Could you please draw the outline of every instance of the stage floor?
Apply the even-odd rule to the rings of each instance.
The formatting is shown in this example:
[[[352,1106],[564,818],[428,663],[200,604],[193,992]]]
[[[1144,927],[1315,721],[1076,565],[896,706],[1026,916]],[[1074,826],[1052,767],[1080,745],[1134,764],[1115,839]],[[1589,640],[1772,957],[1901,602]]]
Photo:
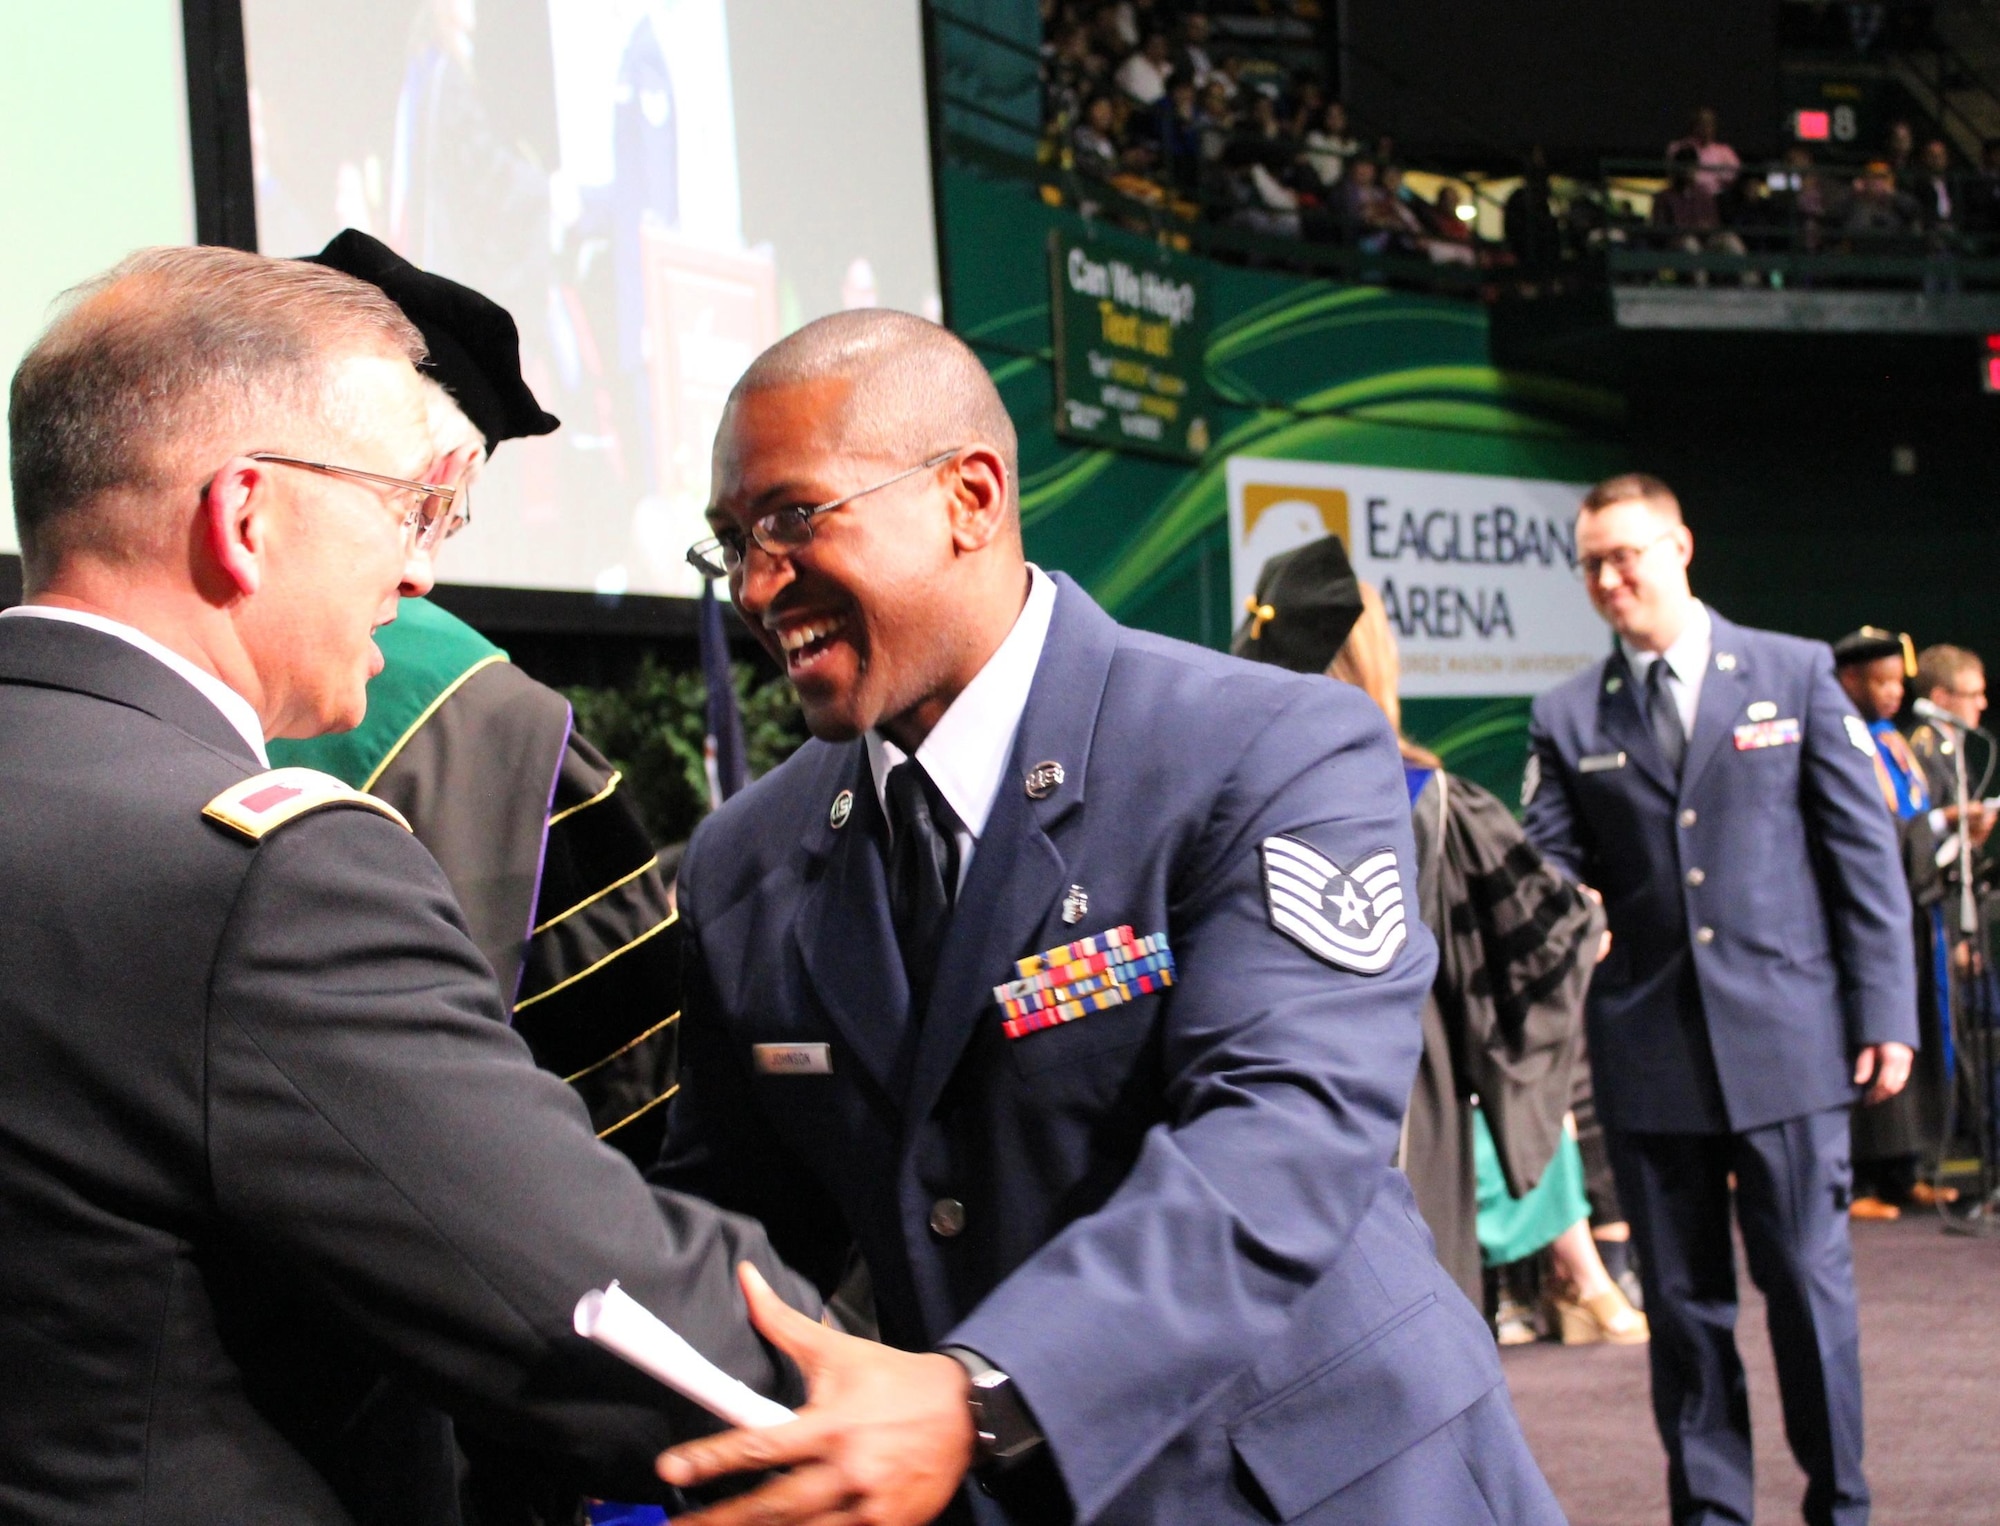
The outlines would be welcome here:
[[[1977,1240],[1943,1234],[1935,1217],[1921,1213],[1894,1223],[1853,1225],[1861,1308],[1866,1420],[1866,1468],[1874,1498],[1873,1518],[1884,1526],[1968,1526],[2000,1517],[2000,1237]],[[1574,1526],[1666,1526],[1664,1458],[1648,1405],[1646,1348],[1568,1348],[1545,1343],[1502,1352],[1510,1388],[1532,1448]],[[1758,1475],[1757,1510],[1760,1523],[1798,1522],[1804,1480],[1785,1444],[1762,1302],[1746,1278],[1738,1339],[1749,1377]]]

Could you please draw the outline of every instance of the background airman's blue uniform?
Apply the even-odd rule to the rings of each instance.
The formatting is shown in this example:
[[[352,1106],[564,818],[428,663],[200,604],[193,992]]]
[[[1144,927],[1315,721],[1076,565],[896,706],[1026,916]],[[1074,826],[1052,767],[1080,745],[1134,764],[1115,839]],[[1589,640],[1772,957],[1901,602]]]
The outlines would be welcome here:
[[[683,1083],[661,1176],[758,1215],[786,1257],[830,1285],[856,1240],[871,1267],[884,1338],[904,1347],[965,1346],[1010,1375],[1044,1434],[1077,1519],[1112,1522],[1424,1522],[1553,1521],[1561,1519],[1516,1427],[1486,1325],[1439,1267],[1392,1156],[1419,1049],[1418,1007],[1435,967],[1431,938],[1388,890],[1414,896],[1408,804],[1395,746],[1379,712],[1359,691],[1121,629],[1064,579],[1003,783],[960,891],[926,1011],[912,1015],[886,897],[880,809],[863,743],[813,744],[705,822],[683,862],[680,903],[689,926]],[[1017,960],[1121,925],[1171,945],[1176,983],[1010,1039],[994,988],[1017,977]],[[1282,835],[1349,871],[1388,850],[1382,869],[1326,886],[1329,925],[1395,954],[1373,975],[1337,968],[1274,927],[1263,844]],[[758,1067],[755,1045],[781,1045],[798,1068]],[[1000,1507],[969,1490],[960,1509],[997,1520]]]
[[[1872,1043],[1917,1041],[1909,904],[1894,832],[1874,779],[1874,741],[1839,687],[1826,645],[1739,627],[1717,616],[1685,758],[1677,778],[1648,725],[1642,688],[1619,652],[1536,700],[1525,828],[1544,855],[1603,895],[1614,941],[1592,984],[1586,1015],[1597,1103],[1609,1135],[1621,1198],[1641,1247],[1656,1415],[1670,1459],[1670,1492],[1676,1521],[1749,1521],[1752,1499],[1747,1390],[1732,1336],[1737,1296],[1729,1220],[1731,1174],[1751,1274],[1766,1296],[1791,1445],[1809,1476],[1808,1521],[1865,1522],[1858,1334],[1845,1210],[1851,1183],[1847,1133],[1855,1052]]]

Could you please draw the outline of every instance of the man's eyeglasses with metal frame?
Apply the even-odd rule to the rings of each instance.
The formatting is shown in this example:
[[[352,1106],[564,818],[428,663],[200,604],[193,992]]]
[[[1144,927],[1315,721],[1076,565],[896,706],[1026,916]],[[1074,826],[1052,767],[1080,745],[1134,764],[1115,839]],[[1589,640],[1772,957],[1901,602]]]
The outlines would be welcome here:
[[[403,517],[402,526],[407,546],[429,553],[445,539],[457,534],[470,520],[470,487],[411,481],[353,468],[302,459],[269,452],[252,453],[248,459],[353,479],[414,494],[417,499]]]
[[[1669,529],[1643,545],[1616,548],[1605,556],[1583,556],[1573,566],[1574,575],[1587,584],[1596,584],[1607,566],[1621,578],[1630,574],[1644,556],[1661,543],[1673,537],[1674,532]]]
[[[793,505],[765,514],[752,522],[747,532],[732,528],[695,544],[687,551],[687,562],[706,578],[730,577],[742,566],[751,540],[773,558],[795,551],[812,541],[814,518],[951,460],[964,447],[954,447],[888,478],[834,500],[814,506]]]

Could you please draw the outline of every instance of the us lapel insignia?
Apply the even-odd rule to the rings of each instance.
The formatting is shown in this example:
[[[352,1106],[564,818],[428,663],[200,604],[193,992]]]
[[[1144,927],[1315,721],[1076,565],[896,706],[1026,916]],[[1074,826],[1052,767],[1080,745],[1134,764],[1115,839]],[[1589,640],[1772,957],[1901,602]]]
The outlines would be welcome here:
[[[1080,922],[1088,912],[1089,902],[1087,893],[1081,885],[1071,885],[1062,904],[1061,916],[1064,923],[1072,926]]]
[[[1025,792],[1030,799],[1043,800],[1065,781],[1065,770],[1060,762],[1051,760],[1039,763],[1029,770],[1024,779]]]
[[[1138,939],[1128,924],[1016,961],[1016,979],[993,988],[994,998],[1004,1014],[1002,1033],[1011,1040],[1112,1007],[1175,984],[1175,963],[1164,932]]]
[[[1746,719],[1753,722],[1769,720],[1777,715],[1777,706],[1775,702],[1764,700],[1751,703],[1746,710]]]
[[[853,806],[854,796],[851,790],[843,789],[833,799],[828,815],[829,826],[835,830],[841,829],[849,820]]]
[[[1308,844],[1287,836],[1266,837],[1261,846],[1268,915],[1273,927],[1328,964],[1360,974],[1375,975],[1387,969],[1406,941],[1407,931],[1399,867],[1393,850],[1385,847],[1369,852],[1352,871],[1344,870]]]
[[[1734,654],[1725,652],[1716,654],[1715,665],[1718,672],[1733,672],[1737,666],[1737,659]]]

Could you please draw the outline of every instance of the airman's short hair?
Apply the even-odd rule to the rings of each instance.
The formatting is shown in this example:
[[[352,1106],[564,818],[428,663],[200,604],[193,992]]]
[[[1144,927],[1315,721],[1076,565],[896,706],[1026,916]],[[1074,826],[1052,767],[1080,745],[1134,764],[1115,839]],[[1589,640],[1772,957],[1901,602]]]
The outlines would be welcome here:
[[[1612,476],[1599,482],[1588,491],[1581,502],[1580,512],[1588,513],[1606,509],[1625,502],[1642,501],[1662,516],[1677,524],[1684,522],[1681,506],[1672,489],[1661,478],[1642,472],[1631,472]]]

